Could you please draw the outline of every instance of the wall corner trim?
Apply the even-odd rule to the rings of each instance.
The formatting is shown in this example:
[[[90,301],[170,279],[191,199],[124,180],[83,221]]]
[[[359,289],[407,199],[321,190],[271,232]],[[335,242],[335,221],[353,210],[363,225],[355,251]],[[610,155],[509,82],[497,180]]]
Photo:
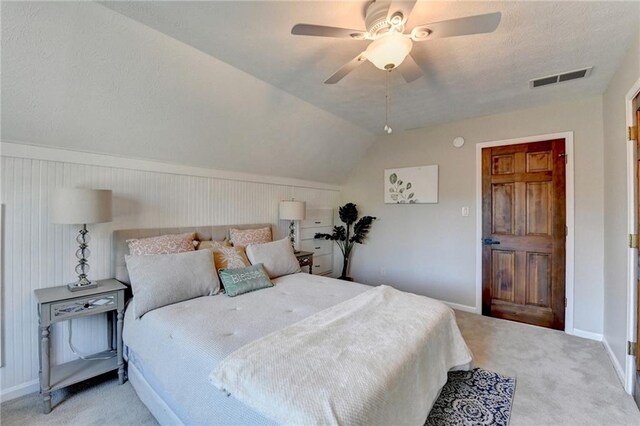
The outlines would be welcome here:
[[[608,356],[611,361],[617,376],[620,382],[621,386],[625,387],[625,373],[623,368],[616,357],[612,349],[606,339],[606,337],[603,337],[602,342]]]
[[[595,332],[586,331],[574,328],[571,332],[567,330],[567,334],[573,335],[574,336],[588,339],[601,342],[602,340],[603,342],[603,335],[600,333],[593,333]]]
[[[441,300],[444,303],[453,309],[471,313],[475,314],[479,314],[481,313],[478,308],[474,306],[464,305],[447,301]]]
[[[132,158],[110,154],[95,153],[64,148],[42,146],[7,140],[1,140],[0,145],[0,155],[4,157],[12,157],[98,166],[103,166],[115,168],[153,172],[214,178],[226,180],[239,181],[325,190],[340,191],[342,186],[300,179],[205,168],[145,159]]]

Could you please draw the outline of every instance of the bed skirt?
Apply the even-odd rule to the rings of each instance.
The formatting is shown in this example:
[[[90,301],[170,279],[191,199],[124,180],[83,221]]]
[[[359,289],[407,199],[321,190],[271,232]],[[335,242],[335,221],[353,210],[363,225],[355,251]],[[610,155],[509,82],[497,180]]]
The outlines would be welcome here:
[[[160,424],[164,426],[173,425],[185,425],[182,421],[165,402],[152,387],[141,373],[132,362],[128,362],[128,379],[140,399]]]

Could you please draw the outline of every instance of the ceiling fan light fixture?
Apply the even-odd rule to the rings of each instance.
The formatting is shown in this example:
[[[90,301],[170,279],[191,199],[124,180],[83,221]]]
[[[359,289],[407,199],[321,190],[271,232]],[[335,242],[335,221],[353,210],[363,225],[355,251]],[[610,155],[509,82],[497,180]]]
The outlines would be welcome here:
[[[400,34],[391,32],[375,40],[369,45],[364,53],[367,59],[375,65],[379,69],[388,71],[397,67],[401,64],[410,52],[412,47],[412,40]]]

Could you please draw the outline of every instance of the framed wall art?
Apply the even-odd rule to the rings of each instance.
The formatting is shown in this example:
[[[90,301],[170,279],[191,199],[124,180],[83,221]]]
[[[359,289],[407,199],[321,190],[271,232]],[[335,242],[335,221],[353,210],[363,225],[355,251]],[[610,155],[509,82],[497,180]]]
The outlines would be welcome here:
[[[427,166],[387,169],[384,172],[384,202],[387,204],[411,204],[438,203],[438,165],[427,165]]]

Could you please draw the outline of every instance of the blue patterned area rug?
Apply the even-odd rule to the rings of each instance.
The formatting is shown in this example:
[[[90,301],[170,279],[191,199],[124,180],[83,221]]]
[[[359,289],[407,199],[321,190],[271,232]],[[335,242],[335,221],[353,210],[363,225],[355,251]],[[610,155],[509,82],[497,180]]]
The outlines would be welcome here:
[[[426,421],[425,426],[465,425],[483,426],[487,425],[508,426],[515,389],[515,379],[485,370],[477,368],[469,371],[454,371],[448,373],[448,379],[433,407]]]

